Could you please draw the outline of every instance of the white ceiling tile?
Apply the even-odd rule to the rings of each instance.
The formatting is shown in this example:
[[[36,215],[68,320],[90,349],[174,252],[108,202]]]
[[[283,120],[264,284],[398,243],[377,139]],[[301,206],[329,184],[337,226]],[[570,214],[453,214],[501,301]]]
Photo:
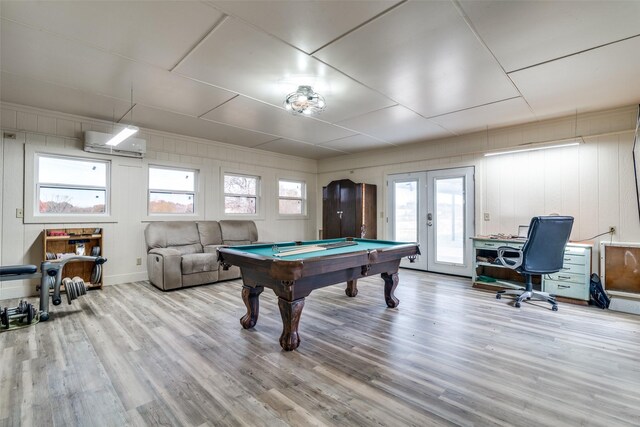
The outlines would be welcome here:
[[[268,151],[313,159],[318,159],[337,156],[346,154],[346,152],[324,147],[286,139],[278,139],[261,145],[256,148]]]
[[[2,1],[1,6],[2,16],[41,29],[50,31],[132,58],[148,62],[170,70],[222,17],[221,13],[209,6],[200,2],[188,1],[156,1],[152,2],[138,1]]]
[[[352,153],[375,149],[392,147],[394,145],[383,141],[375,139],[365,135],[358,134],[358,135],[351,136],[327,142],[319,145],[322,147],[331,148],[351,153]]]
[[[640,97],[640,37],[631,39],[513,73],[510,76],[539,118],[543,118],[575,113],[575,111],[589,111],[639,103]]]
[[[233,18],[229,18],[189,56],[176,68],[176,72],[188,77],[205,82],[281,107],[287,94],[294,91],[301,84],[309,85],[326,99],[327,108],[321,115],[322,120],[333,122],[395,104],[386,97],[365,87],[312,57]]]
[[[424,116],[433,116],[516,96],[517,92],[498,64],[477,39],[451,2],[437,2],[419,1],[405,3],[316,53],[317,57],[368,86],[375,89]]]
[[[454,133],[461,134],[482,130],[487,128],[487,123],[495,122],[498,117],[501,126],[506,126],[535,121],[536,117],[523,99],[518,97],[456,112],[440,116],[430,118],[430,120],[436,123]]]
[[[640,34],[640,1],[480,1],[461,1],[462,7],[481,37],[507,71],[519,69],[578,52],[635,35]]]
[[[228,13],[254,25],[279,38],[307,53],[311,53],[398,3],[400,1],[361,1],[354,2],[344,1],[290,1],[211,1],[213,5]]]
[[[66,113],[79,115],[97,119],[111,121],[119,119],[130,107],[129,102],[105,96],[95,94],[36,80],[23,76],[2,72],[0,76],[0,93],[2,101],[28,105],[33,105],[43,108]]]
[[[224,123],[243,128],[249,128],[286,138],[304,141],[310,143],[318,143],[352,135],[353,132],[334,125],[303,116],[295,116],[282,108],[259,102],[245,97],[239,96],[206,114],[201,118]]]
[[[128,114],[123,121],[125,124],[131,122],[137,126],[195,137],[248,147],[252,147],[277,138],[276,136],[241,129],[230,126],[188,116],[169,112],[142,105],[135,105],[131,119]]]
[[[439,137],[447,137],[452,135],[451,133],[425,118],[401,106],[394,106],[363,115],[358,117],[338,123],[345,127],[383,140],[389,143],[396,144],[411,143]]]
[[[235,96],[235,94],[209,85],[193,81],[153,66],[128,60],[61,37],[54,36],[8,21],[2,21],[1,40],[2,51],[0,64],[3,70],[62,85],[130,101],[132,88],[134,101],[186,114],[197,116]]]

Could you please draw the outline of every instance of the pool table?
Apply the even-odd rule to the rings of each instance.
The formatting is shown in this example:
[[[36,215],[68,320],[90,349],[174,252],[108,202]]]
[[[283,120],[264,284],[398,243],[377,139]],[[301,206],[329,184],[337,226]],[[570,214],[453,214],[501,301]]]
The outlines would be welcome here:
[[[296,350],[300,343],[298,325],[306,297],[315,289],[343,282],[347,283],[345,292],[350,298],[357,295],[357,279],[379,273],[384,281],[384,296],[388,307],[393,308],[399,304],[399,300],[394,296],[394,291],[398,284],[398,271],[401,258],[408,257],[412,262],[420,253],[418,244],[378,240],[351,238],[342,238],[314,241],[290,242],[223,247],[218,250],[218,257],[224,268],[234,265],[240,268],[243,281],[242,297],[248,313],[239,320],[245,329],[253,328],[258,320],[259,304],[259,296],[266,287],[272,289],[278,297],[278,303],[283,324],[283,330],[280,340],[281,347],[286,351]]]

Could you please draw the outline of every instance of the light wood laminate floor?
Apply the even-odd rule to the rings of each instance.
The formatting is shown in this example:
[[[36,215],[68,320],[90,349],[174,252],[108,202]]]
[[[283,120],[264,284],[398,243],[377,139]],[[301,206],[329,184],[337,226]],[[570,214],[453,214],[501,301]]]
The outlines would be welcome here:
[[[382,280],[378,277],[359,281],[359,296],[347,298],[342,284],[315,291],[306,300],[300,324],[301,344],[296,352],[283,352],[278,344],[281,322],[274,294],[266,288],[260,299],[260,317],[254,330],[242,330],[238,319],[246,312],[241,298],[241,282],[233,281],[164,293],[143,282],[105,287],[73,302],[52,308],[52,319],[36,326],[0,334],[0,425],[48,426],[133,425],[389,425],[617,426],[640,426],[640,317],[561,303],[556,313],[545,303],[525,303],[521,309],[514,308],[507,299],[496,300],[494,294],[472,288],[468,279],[401,270],[396,294],[401,301],[397,310],[385,307]]]

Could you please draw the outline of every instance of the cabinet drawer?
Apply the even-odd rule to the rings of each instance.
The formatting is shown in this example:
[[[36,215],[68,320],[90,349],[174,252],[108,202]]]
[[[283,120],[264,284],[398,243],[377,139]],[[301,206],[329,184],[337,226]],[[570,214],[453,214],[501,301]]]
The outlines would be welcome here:
[[[562,269],[558,274],[569,273],[571,273],[583,275],[585,272],[585,265],[583,264],[573,264],[567,263],[565,260],[565,262]]]
[[[496,250],[500,247],[507,246],[512,247],[518,249],[522,249],[523,243],[504,242],[496,241],[475,241],[474,246],[477,249],[491,249]]]
[[[579,255],[583,256],[587,254],[590,254],[590,249],[588,250],[583,247],[579,247],[567,245],[565,248],[565,254],[572,254]]]
[[[585,274],[578,274],[561,271],[556,273],[549,274],[549,278],[554,281],[561,282],[570,282],[580,284],[584,284],[585,280]]]
[[[563,259],[565,264],[576,264],[585,265],[585,257],[586,256],[582,255],[573,254],[565,252]]]
[[[544,282],[544,291],[550,294],[564,297],[584,300],[588,300],[589,298],[588,290],[586,284],[582,283],[573,283],[564,281],[546,280]]]

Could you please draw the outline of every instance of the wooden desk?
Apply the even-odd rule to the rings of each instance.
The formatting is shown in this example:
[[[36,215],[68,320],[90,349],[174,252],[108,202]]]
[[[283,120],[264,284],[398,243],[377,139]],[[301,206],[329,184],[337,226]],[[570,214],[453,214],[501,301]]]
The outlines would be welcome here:
[[[534,287],[559,297],[585,302],[589,302],[592,251],[593,245],[591,244],[569,242],[566,247],[563,268],[560,272],[542,276],[534,276]],[[508,246],[520,249],[524,244],[524,239],[494,239],[487,236],[472,237],[474,250],[474,267],[472,279],[474,287],[482,287],[519,288],[523,286],[524,277],[516,272],[501,265],[491,263],[497,257],[497,247]]]

